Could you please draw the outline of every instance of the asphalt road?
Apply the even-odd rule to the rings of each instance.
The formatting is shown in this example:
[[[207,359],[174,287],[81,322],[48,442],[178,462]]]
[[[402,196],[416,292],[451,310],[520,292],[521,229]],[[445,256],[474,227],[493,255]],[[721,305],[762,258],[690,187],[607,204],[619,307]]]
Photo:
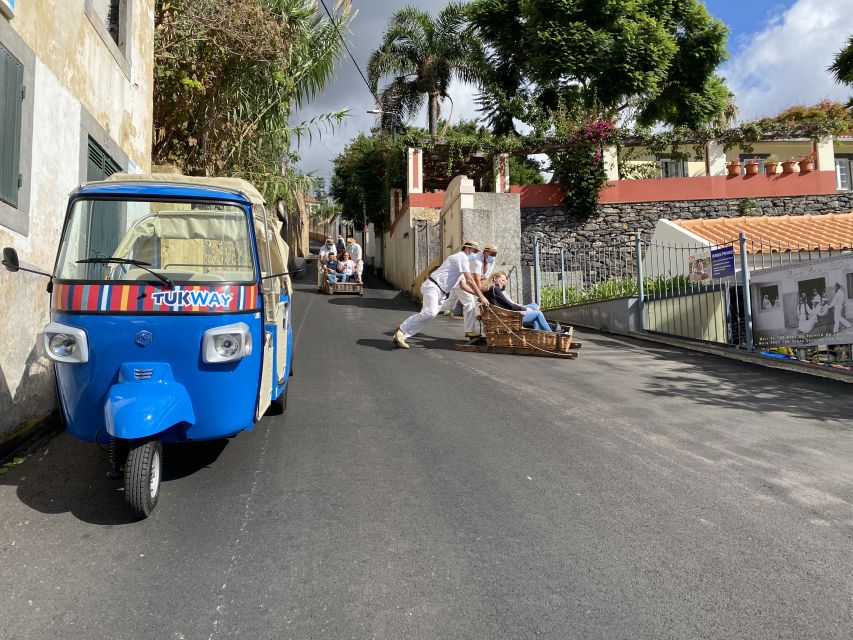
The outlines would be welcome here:
[[[313,291],[311,276],[297,288],[297,358],[287,412],[232,440],[167,448],[166,479],[155,515],[142,523],[126,520],[119,483],[105,479],[108,458],[96,448],[60,434],[0,479],[0,638],[395,638],[764,639],[853,637],[853,443],[851,386],[589,333],[578,361],[458,353],[451,348],[462,324],[442,317],[407,351],[391,350],[391,331],[414,307],[390,289],[369,289],[364,298],[323,296]]]

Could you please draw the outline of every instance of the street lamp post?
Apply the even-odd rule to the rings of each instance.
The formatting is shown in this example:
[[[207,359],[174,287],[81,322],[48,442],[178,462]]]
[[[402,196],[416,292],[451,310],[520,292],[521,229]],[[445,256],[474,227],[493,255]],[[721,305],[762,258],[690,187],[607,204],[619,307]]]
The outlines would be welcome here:
[[[396,143],[396,130],[398,122],[402,122],[402,119],[400,111],[394,110],[372,109],[366,111],[368,114],[379,115],[389,114],[389,115],[393,116],[392,125],[392,140]]]

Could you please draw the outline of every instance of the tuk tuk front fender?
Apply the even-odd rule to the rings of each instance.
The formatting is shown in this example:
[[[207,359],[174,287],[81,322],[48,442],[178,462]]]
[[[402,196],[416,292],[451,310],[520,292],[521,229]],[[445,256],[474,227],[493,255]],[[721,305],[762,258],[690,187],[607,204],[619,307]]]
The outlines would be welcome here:
[[[111,436],[121,439],[136,439],[148,437],[161,433],[180,423],[195,424],[195,416],[188,392],[183,385],[175,381],[169,363],[124,363],[121,367],[118,383],[110,388],[104,410],[106,429]]]

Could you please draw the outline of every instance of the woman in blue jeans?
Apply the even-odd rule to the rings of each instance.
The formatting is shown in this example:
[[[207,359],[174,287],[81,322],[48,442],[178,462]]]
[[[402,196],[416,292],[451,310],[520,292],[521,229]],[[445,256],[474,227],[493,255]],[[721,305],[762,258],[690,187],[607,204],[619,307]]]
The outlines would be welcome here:
[[[496,272],[492,279],[492,284],[485,293],[486,298],[493,304],[506,309],[522,312],[525,314],[522,320],[522,326],[548,332],[552,331],[546,319],[537,304],[533,303],[526,305],[519,305],[512,301],[505,291],[508,281],[507,276],[505,272]]]

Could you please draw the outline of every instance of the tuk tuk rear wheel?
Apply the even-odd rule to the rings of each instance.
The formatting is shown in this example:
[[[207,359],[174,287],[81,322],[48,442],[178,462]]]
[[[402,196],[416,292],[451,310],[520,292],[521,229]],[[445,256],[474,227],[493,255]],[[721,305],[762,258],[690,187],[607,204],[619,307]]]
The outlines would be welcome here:
[[[152,513],[157,503],[159,497],[162,474],[162,463],[163,457],[162,446],[159,441],[151,441],[131,446],[127,456],[124,474],[124,487],[126,504],[132,516],[138,519],[144,519]]]
[[[287,393],[289,387],[285,387],[285,389],[279,396],[279,397],[272,401],[268,410],[269,415],[280,415],[284,413],[286,409],[287,405]]]

